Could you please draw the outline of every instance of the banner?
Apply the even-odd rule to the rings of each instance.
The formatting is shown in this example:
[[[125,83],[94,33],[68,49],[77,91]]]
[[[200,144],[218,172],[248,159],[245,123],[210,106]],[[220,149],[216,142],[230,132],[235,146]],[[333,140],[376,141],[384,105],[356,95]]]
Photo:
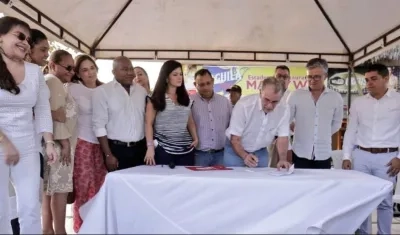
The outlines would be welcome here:
[[[202,68],[208,69],[214,78],[214,91],[219,94],[227,95],[225,90],[236,84],[242,88],[242,95],[245,96],[251,94],[257,93],[260,88],[260,85],[263,79],[274,75],[275,70],[275,66],[218,66],[184,65],[184,69],[185,85],[189,93],[196,93],[196,89],[194,85],[194,75],[196,71]],[[328,79],[325,80],[325,85],[329,88],[338,92],[344,95],[348,93],[348,81],[349,71],[346,69],[341,69],[333,68],[328,70]],[[306,67],[289,67],[291,75],[291,80],[288,89],[292,91],[301,88],[307,87],[308,83],[306,77]],[[364,76],[365,72],[365,67],[357,67],[351,77],[351,94],[358,95],[367,93],[365,87],[366,85]],[[399,73],[400,69],[396,68],[389,68],[390,74],[389,83],[389,87],[398,90],[399,79],[397,74]]]

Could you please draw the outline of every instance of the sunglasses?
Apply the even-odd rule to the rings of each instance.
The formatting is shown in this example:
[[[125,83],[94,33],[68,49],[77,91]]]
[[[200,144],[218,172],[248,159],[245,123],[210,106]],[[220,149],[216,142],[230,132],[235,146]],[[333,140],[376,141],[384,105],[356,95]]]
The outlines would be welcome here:
[[[31,38],[30,37],[25,35],[25,34],[21,32],[17,32],[19,33],[13,34],[21,41],[27,41],[29,43],[31,42]]]
[[[68,65],[70,66],[65,66],[58,64],[56,64],[62,67],[69,72],[70,72],[74,71],[75,67]]]

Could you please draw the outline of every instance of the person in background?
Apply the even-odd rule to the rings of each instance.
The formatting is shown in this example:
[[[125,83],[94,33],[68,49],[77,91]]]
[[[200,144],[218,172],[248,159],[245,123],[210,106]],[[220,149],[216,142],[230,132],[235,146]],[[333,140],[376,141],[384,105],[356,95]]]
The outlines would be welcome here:
[[[332,165],[331,155],[332,151],[332,135],[336,133],[341,127],[343,119],[343,101],[342,97],[339,93],[324,86],[324,82],[328,75],[328,64],[326,60],[317,58],[309,60],[306,66],[307,70],[307,77],[309,86],[303,89],[297,89],[290,94],[288,101],[291,111],[291,122],[295,119],[296,125],[294,132],[294,138],[292,146],[293,156],[293,162],[296,168],[323,169],[330,169]]]
[[[274,77],[283,82],[285,91],[283,97],[281,98],[280,105],[287,105],[287,99],[290,93],[288,89],[290,82],[291,77],[290,76],[290,69],[285,65],[280,65],[275,68],[275,72]],[[276,147],[276,141],[274,141],[268,148],[269,156],[271,156],[270,163],[270,167],[275,168],[276,168],[277,164],[279,160],[279,156]],[[289,162],[292,162],[291,140],[291,138],[292,134],[293,135],[292,131],[291,131],[289,139],[289,143],[288,152],[287,158]],[[279,138],[276,135],[275,139]]]
[[[29,43],[30,47],[30,52],[26,55],[25,61],[35,64],[39,66],[44,66],[47,62],[49,48],[49,44],[46,35],[40,31],[36,29],[31,29],[31,39]],[[36,140],[37,148],[39,153],[40,165],[40,176],[43,180],[43,168],[44,162],[42,152],[42,147],[41,143],[42,139],[42,134],[39,134]],[[19,220],[16,214],[12,216],[11,224],[12,226],[13,234],[16,235],[20,234]],[[11,184],[10,191],[10,202],[11,210],[16,212],[16,208],[15,193],[14,189]],[[39,193],[40,193],[40,200],[42,193],[42,188]],[[43,183],[41,181],[41,186]]]
[[[230,99],[232,106],[236,106],[235,105],[239,100],[240,99],[242,94],[242,90],[240,86],[236,85],[233,85],[232,87],[226,90],[230,95]]]
[[[98,68],[93,58],[88,55],[83,54],[75,57],[75,74],[72,78],[68,91],[77,104],[78,108],[78,112],[77,141],[75,151],[73,177],[73,181],[75,201],[73,205],[73,229],[77,234],[82,224],[82,220],[79,211],[80,207],[96,195],[103,183],[107,173],[100,144],[97,139],[93,130],[92,115],[92,94],[95,88],[102,85],[97,76]]]
[[[37,144],[36,140],[39,133],[43,133],[45,153],[48,157],[49,163],[54,163],[57,156],[53,144],[51,114],[49,100],[49,91],[46,87],[44,79],[39,67],[35,64],[24,61],[30,49],[30,26],[25,22],[13,17],[5,16],[0,19],[0,101],[1,105],[0,110],[0,234],[11,234],[11,227],[9,216],[9,181],[11,180],[16,192],[17,206],[17,213],[20,219],[20,233],[25,234],[41,234],[40,201],[38,191],[40,187],[40,161],[38,157]],[[35,120],[33,120],[33,110],[35,114]]]
[[[146,90],[141,86],[133,82],[135,78],[135,73],[131,62],[127,57],[121,56],[114,59],[113,64],[113,71],[114,79],[110,82],[98,87],[93,91],[92,98],[92,117],[93,129],[105,156],[106,165],[109,171],[120,170],[137,166],[144,164],[144,158],[147,150],[146,143],[144,136],[144,125],[146,98],[148,94]]]
[[[224,165],[238,167],[268,167],[268,153],[266,147],[270,145],[276,136],[278,136],[276,143],[280,159],[277,164],[277,168],[289,168],[290,164],[287,161],[290,110],[287,106],[282,105],[278,105],[284,93],[284,84],[279,80],[273,77],[270,77],[263,80],[259,94],[250,95],[243,98],[237,103],[233,109],[229,127],[226,131],[226,135],[229,140],[225,146],[224,157]]]
[[[275,68],[275,72],[274,77],[280,80],[284,83],[285,91],[283,96],[281,100],[282,103],[287,103],[287,99],[290,93],[290,90],[288,90],[289,85],[291,80],[290,71],[290,69],[285,65],[280,65]]]
[[[149,80],[147,72],[141,67],[137,66],[133,68],[136,76],[134,80],[134,81],[140,85],[144,88],[145,88],[148,94],[151,95]]]
[[[194,149],[198,144],[196,129],[191,110],[193,102],[190,98],[185,87],[182,69],[182,66],[178,61],[170,60],[165,62],[161,68],[160,72],[153,94],[147,103],[146,110],[145,132],[148,149],[145,158],[146,165],[163,165],[194,166]],[[157,146],[153,145],[156,141]]]
[[[400,143],[399,139],[400,133],[400,94],[392,89],[388,89],[389,75],[388,69],[385,65],[379,64],[372,64],[366,70],[365,77],[368,94],[357,98],[352,103],[348,120],[347,129],[344,136],[343,149],[343,169],[349,170],[353,169],[368,174],[372,175],[396,184],[396,177],[400,171],[400,156],[399,149]],[[390,191],[379,205],[377,209],[378,229],[378,234],[392,234],[391,230],[393,214],[393,195]],[[371,217],[368,217],[362,224],[359,230],[360,234],[372,234],[371,227]]]
[[[66,111],[66,122],[59,122],[53,119],[53,129],[56,150],[61,157],[60,161],[45,167],[44,178],[44,191],[42,209],[42,220],[43,234],[66,234],[65,222],[67,198],[68,194],[73,191],[73,184],[72,180],[74,159],[73,160],[74,153],[73,138],[76,126],[77,108],[73,99],[68,93],[68,84],[74,74],[74,62],[71,54],[64,50],[56,50],[50,55],[49,62],[49,74],[45,75],[46,82],[50,91],[50,106],[53,111],[57,110],[61,108]]]
[[[214,79],[208,69],[200,69],[195,73],[194,78],[195,78],[194,85],[198,92],[190,97],[194,102],[192,108],[192,115],[195,123],[199,141],[195,154],[195,162],[196,166],[206,166],[223,165],[223,155],[226,137],[225,136],[225,132],[229,125],[230,117],[232,109],[232,106],[227,98],[214,92]]]

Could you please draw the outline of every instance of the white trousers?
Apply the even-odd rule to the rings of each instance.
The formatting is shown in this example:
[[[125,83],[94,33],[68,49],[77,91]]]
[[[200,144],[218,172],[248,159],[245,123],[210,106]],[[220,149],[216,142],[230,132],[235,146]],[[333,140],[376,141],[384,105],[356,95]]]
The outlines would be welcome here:
[[[38,191],[40,190],[40,177],[38,173],[40,170],[40,161],[38,161],[38,157],[36,152],[20,156],[20,160],[16,166],[9,166],[5,164],[4,156],[0,156],[0,234],[12,234],[9,209],[9,183],[10,179],[15,189],[17,205],[17,214],[19,218],[21,234],[42,234],[41,225],[40,204]]]

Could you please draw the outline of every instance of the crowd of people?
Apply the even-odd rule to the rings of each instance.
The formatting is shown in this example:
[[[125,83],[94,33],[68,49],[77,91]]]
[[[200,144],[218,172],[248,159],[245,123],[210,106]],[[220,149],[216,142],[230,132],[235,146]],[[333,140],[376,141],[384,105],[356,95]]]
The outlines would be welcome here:
[[[73,227],[77,233],[83,222],[78,209],[97,194],[108,172],[125,169],[141,165],[206,166],[223,165],[233,167],[275,167],[281,170],[288,169],[293,162],[296,168],[331,169],[331,137],[341,128],[343,116],[343,100],[340,94],[323,85],[328,73],[328,62],[320,58],[311,59],[306,66],[309,87],[291,92],[287,89],[290,82],[290,69],[284,65],[277,66],[274,75],[263,80],[259,93],[242,97],[240,87],[236,85],[228,90],[231,94],[231,102],[225,97],[214,92],[214,78],[208,69],[199,69],[194,76],[194,84],[198,93],[189,96],[185,86],[181,63],[173,60],[164,62],[154,89],[150,89],[148,75],[142,67],[134,67],[128,58],[121,56],[113,60],[113,80],[105,85],[97,77],[98,68],[93,58],[84,54],[74,58],[65,50],[57,50],[48,55],[49,45],[45,35],[17,18],[3,17],[0,22],[0,232],[9,234],[12,228],[14,234],[66,234],[65,224],[66,206],[68,202],[74,202]],[[400,94],[388,88],[389,71],[386,66],[379,64],[369,66],[365,75],[368,94],[358,98],[352,104],[343,146],[344,154],[343,169],[353,169],[394,182],[400,170]],[[378,234],[391,234],[393,196],[389,194],[378,207]],[[9,190],[15,191],[18,217],[10,221],[9,213]],[[370,234],[368,218],[360,228],[361,233]]]

